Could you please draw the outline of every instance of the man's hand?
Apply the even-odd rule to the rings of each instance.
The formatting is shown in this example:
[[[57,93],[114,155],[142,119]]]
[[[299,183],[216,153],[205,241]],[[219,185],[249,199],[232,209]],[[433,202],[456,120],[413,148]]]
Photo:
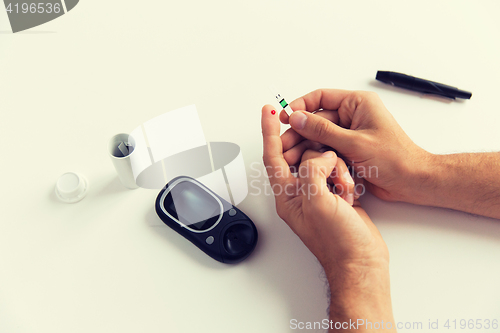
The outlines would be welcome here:
[[[500,219],[500,153],[492,153],[436,155],[427,152],[419,147],[408,137],[389,112],[375,93],[365,92],[325,89],[313,91],[289,104],[295,112],[289,117],[284,111],[280,115],[281,122],[290,123],[292,128],[282,135],[285,160],[292,166],[299,162],[304,151],[311,148],[316,149],[322,145],[330,146],[352,166],[361,178],[366,188],[379,198],[390,201],[403,201],[416,204],[449,208]]]
[[[282,139],[285,157],[288,163],[292,165],[296,164],[305,150],[320,143],[333,148],[350,164],[364,181],[364,185],[375,195],[385,200],[394,201],[412,201],[414,194],[408,190],[420,186],[422,176],[422,167],[430,158],[431,154],[420,148],[412,142],[383,104],[376,93],[366,92],[325,89],[314,91],[294,101],[290,105],[295,112],[289,117],[283,111],[280,115],[281,122],[288,123],[293,127],[283,134]]]
[[[301,155],[297,178],[291,173],[289,165],[284,158],[278,116],[272,112],[272,106],[266,105],[262,110],[262,129],[264,145],[264,161],[275,197],[278,215],[285,221],[317,258],[324,268],[332,291],[330,311],[330,319],[336,321],[361,318],[376,320],[393,321],[389,285],[389,255],[386,245],[377,229],[359,205],[353,208],[348,202],[330,191],[329,185],[340,185],[343,178],[331,173],[336,167],[341,169],[346,167],[331,150],[323,153],[311,150],[306,151]],[[341,185],[353,184],[352,180]]]

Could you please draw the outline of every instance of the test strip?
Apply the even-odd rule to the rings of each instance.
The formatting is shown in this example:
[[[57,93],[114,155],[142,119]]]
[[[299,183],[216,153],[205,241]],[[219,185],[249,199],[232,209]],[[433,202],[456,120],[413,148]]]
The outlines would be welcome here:
[[[129,151],[127,146],[126,146],[124,142],[121,142],[118,146],[118,148],[123,155],[123,157],[125,157],[129,155]]]
[[[288,115],[289,116],[291,115],[293,111],[289,105],[283,97],[282,98],[280,94],[278,94],[275,96],[278,101],[280,105],[285,111]]]

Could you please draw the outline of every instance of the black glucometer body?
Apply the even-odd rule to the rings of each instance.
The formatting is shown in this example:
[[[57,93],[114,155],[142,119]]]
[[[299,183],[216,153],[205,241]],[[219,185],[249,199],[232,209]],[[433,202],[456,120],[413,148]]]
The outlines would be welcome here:
[[[157,197],[155,207],[157,214],[164,223],[183,236],[212,258],[223,263],[237,263],[247,258],[256,246],[258,235],[255,225],[243,212],[216,194],[200,182],[190,177],[182,176],[173,179],[161,190]]]

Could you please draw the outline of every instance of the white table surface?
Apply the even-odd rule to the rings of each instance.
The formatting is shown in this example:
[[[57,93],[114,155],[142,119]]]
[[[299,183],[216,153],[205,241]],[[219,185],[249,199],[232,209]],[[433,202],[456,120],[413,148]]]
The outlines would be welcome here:
[[[207,140],[236,142],[242,149],[249,180],[264,190],[260,112],[262,105],[275,102],[267,87],[274,83],[289,101],[319,87],[376,91],[410,137],[422,147],[434,153],[500,150],[498,97],[500,93],[500,3],[496,1],[418,1],[412,5],[401,1],[154,1],[82,0],[71,12],[55,20],[22,33],[11,34],[6,13],[0,10],[0,137],[2,144],[0,199],[0,332],[290,332],[290,319],[307,322],[327,318],[326,284],[317,260],[276,215],[273,198],[250,188],[250,194],[239,206],[258,226],[260,241],[249,259],[233,267],[214,261],[160,222],[153,210],[156,190],[122,188],[107,154],[107,140],[116,133],[127,132],[159,114],[194,102],[197,106]],[[447,319],[500,319],[500,221],[454,211],[399,203],[387,203],[367,194],[361,201],[388,244],[391,255],[392,297],[396,322],[422,322],[426,329],[429,321],[439,320],[440,328]],[[457,86],[473,92],[472,100],[451,102],[397,89],[374,81],[376,70],[397,71]],[[78,171],[88,178],[91,188],[85,200],[75,204],[60,204],[53,192],[57,177],[67,171]]]

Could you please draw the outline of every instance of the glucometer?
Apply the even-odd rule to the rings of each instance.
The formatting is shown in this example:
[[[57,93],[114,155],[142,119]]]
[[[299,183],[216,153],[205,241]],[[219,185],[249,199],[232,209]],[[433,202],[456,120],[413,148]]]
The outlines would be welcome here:
[[[255,225],[242,211],[216,194],[200,182],[193,178],[185,176],[181,176],[173,179],[161,190],[157,197],[155,207],[157,214],[164,223],[187,239],[212,258],[223,263],[237,263],[247,258],[256,246],[258,235]]]

